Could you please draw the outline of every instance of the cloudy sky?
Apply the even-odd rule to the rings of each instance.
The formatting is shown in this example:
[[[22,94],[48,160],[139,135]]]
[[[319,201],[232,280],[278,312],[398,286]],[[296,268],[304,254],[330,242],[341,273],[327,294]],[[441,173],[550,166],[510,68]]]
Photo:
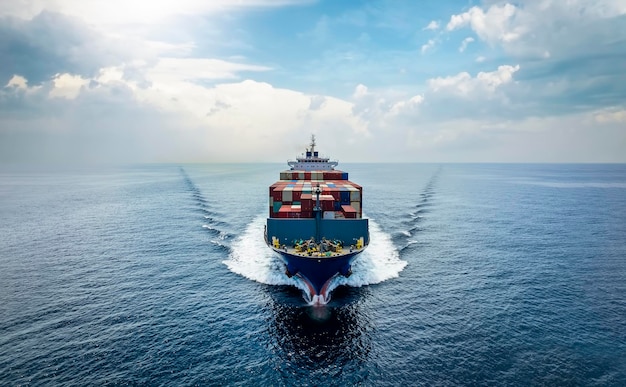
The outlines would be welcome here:
[[[321,152],[345,162],[626,162],[626,0],[520,0],[514,1],[422,0],[356,1],[306,0],[4,0],[0,2],[0,163],[248,162],[253,161],[282,162],[299,154],[315,132]]]

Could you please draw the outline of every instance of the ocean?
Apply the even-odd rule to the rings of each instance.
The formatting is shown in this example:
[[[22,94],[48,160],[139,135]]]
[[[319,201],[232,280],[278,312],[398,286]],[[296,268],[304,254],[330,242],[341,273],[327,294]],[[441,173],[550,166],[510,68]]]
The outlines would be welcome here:
[[[263,225],[268,212],[268,188],[287,166],[279,164],[169,165],[53,169],[4,166],[0,171],[0,386],[140,385],[221,385],[322,386],[475,385],[626,386],[626,165],[522,164],[339,164],[352,181],[363,186],[363,212],[370,220],[371,245],[356,261],[351,278],[336,280],[328,305],[311,307],[297,281],[286,277],[280,261],[263,243]]]

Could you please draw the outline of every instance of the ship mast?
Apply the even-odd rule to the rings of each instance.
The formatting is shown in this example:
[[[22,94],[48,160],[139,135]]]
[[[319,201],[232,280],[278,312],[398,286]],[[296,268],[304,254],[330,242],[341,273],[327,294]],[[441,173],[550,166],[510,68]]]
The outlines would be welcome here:
[[[306,148],[306,153],[304,153],[294,161],[291,160],[286,163],[291,167],[291,170],[315,171],[328,170],[333,170],[338,165],[338,161],[335,160],[331,161],[328,157],[319,157],[319,152],[315,150],[316,144],[316,139],[313,133],[311,136],[310,148]]]
[[[311,140],[310,147],[311,147],[310,151],[312,155],[314,155],[314,151],[316,143],[315,142],[315,136],[313,133],[311,136]]]
[[[315,188],[314,187],[312,192],[316,195],[316,199],[315,206],[313,210],[315,213],[315,220],[316,230],[315,237],[316,243],[320,243],[320,225],[322,214],[322,209],[320,203],[320,195],[322,192],[319,182]]]

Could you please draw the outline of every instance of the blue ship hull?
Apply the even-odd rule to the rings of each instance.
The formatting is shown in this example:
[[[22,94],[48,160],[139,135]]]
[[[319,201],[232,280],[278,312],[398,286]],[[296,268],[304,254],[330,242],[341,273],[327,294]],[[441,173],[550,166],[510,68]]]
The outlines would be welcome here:
[[[304,256],[289,253],[279,249],[271,248],[280,255],[286,266],[286,274],[290,277],[294,275],[302,279],[309,289],[311,297],[318,295],[327,298],[329,284],[335,276],[340,275],[348,277],[352,274],[351,267],[353,260],[364,250],[355,251],[338,256],[332,257],[314,257]]]

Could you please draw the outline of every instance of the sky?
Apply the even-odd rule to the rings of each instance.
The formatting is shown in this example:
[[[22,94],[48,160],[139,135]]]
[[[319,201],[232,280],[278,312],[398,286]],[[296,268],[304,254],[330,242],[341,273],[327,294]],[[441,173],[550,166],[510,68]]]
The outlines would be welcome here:
[[[519,0],[515,1],[423,0],[354,1],[310,0],[4,0],[0,2],[0,163],[88,164],[107,163],[284,162],[299,155],[315,133],[319,152],[342,162],[626,162],[626,0]]]

